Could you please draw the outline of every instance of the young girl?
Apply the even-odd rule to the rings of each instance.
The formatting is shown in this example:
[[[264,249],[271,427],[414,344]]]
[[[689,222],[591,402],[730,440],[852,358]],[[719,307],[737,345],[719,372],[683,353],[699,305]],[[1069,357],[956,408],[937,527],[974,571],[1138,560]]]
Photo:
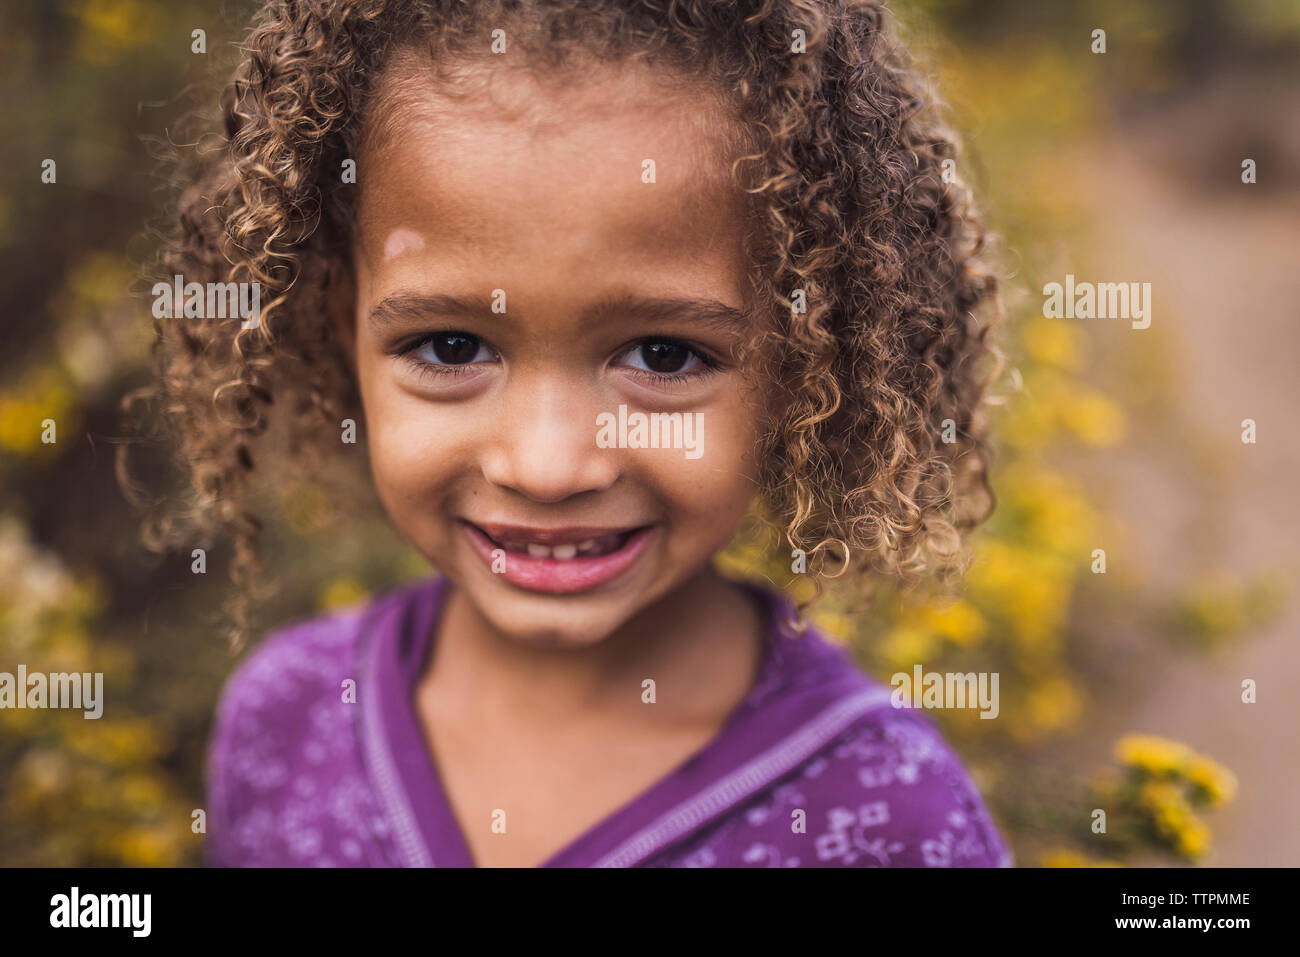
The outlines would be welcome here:
[[[274,448],[301,464],[366,448],[375,490],[394,526],[441,574],[346,611],[295,622],[269,635],[228,680],[217,714],[209,762],[209,860],[221,866],[1008,866],[1012,859],[971,779],[926,713],[893,707],[891,692],[800,620],[800,609],[770,587],[722,578],[712,561],[750,514],[767,520],[812,577],[848,567],[864,581],[945,569],[986,507],[980,361],[993,353],[973,312],[994,290],[976,260],[984,234],[950,165],[952,138],[928,114],[918,83],[878,4],[863,0],[444,2],[267,3],[223,101],[226,141],[198,159],[165,270],[188,281],[260,283],[258,321],[196,316],[161,321],[157,388],[193,472],[200,516],[236,535],[236,579],[247,593],[259,563],[249,480]]]

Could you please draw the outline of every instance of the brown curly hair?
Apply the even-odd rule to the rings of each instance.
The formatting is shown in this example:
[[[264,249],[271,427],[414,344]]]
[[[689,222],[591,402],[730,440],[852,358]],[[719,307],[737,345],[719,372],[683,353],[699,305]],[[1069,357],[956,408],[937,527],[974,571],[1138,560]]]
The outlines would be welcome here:
[[[269,0],[258,14],[221,101],[225,132],[216,149],[194,150],[180,170],[179,228],[160,254],[160,277],[262,284],[262,323],[245,331],[238,318],[155,321],[154,382],[124,399],[124,410],[150,399],[175,443],[195,496],[183,514],[149,516],[143,538],[161,548],[193,528],[233,536],[233,639],[243,641],[260,563],[261,522],[251,506],[255,454],[279,424],[289,464],[306,469],[338,441],[337,423],[360,409],[359,397],[324,304],[348,268],[356,188],[339,182],[342,161],[355,156],[377,80],[395,49],[420,41],[434,65],[484,50],[497,27],[540,68],[561,69],[571,54],[617,63],[635,57],[712,85],[734,112],[740,134],[731,172],[751,199],[752,276],[767,327],[754,344],[778,402],[760,454],[760,511],[767,528],[819,560],[819,569],[851,567],[862,589],[882,576],[904,581],[963,566],[965,532],[993,511],[983,393],[1003,365],[987,335],[1000,310],[981,325],[976,307],[998,299],[995,279],[981,261],[987,235],[971,209],[969,189],[952,176],[956,144],[880,2],[859,0]],[[132,497],[126,460],[119,457],[119,479]]]

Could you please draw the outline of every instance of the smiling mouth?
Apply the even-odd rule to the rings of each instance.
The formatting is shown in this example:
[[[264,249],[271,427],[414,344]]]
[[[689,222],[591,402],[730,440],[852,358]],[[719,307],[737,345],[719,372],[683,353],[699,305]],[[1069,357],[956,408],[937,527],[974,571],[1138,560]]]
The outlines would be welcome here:
[[[641,564],[656,537],[657,527],[653,524],[626,528],[594,527],[547,529],[495,524],[478,525],[462,518],[461,523],[470,545],[488,569],[509,584],[526,591],[553,594],[574,594],[610,586]]]
[[[532,558],[568,561],[577,558],[594,558],[612,554],[622,549],[633,535],[648,526],[641,526],[619,531],[580,530],[547,532],[489,526],[485,527],[467,522],[494,545],[509,553],[527,555]]]

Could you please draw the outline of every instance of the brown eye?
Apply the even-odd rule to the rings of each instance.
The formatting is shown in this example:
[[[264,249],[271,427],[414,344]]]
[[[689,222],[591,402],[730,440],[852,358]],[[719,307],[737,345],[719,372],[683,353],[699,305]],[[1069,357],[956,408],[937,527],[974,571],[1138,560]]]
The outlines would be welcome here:
[[[680,373],[695,354],[690,348],[680,343],[666,340],[651,340],[640,345],[640,358],[648,371],[664,374]]]
[[[432,333],[401,351],[400,355],[421,373],[432,372],[455,374],[469,371],[471,367],[496,361],[498,357],[492,348],[477,336],[454,331]]]
[[[443,364],[458,365],[469,363],[477,356],[481,345],[477,337],[456,333],[447,333],[434,336],[428,342],[436,359]]]
[[[704,352],[681,340],[655,337],[641,340],[628,347],[621,356],[618,364],[632,369],[644,377],[648,376],[657,385],[664,385],[691,380],[711,374],[718,369],[718,363]]]

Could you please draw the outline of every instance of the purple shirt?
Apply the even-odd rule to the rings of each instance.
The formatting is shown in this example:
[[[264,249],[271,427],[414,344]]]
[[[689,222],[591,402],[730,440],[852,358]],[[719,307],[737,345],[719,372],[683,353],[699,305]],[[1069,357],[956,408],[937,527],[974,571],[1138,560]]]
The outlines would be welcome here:
[[[788,598],[761,586],[745,585],[766,611],[765,650],[758,681],[712,741],[659,781],[548,858],[546,867],[708,866],[1012,866],[1012,857],[968,774],[926,712],[892,707],[890,688],[864,675],[843,651],[810,630],[800,638],[786,624],[795,613]],[[218,866],[475,866],[429,752],[413,705],[414,691],[450,583],[434,578],[390,590],[360,607],[290,624],[271,634],[235,671],[221,695],[208,761],[209,863]],[[355,681],[355,703],[346,700],[346,680]]]

